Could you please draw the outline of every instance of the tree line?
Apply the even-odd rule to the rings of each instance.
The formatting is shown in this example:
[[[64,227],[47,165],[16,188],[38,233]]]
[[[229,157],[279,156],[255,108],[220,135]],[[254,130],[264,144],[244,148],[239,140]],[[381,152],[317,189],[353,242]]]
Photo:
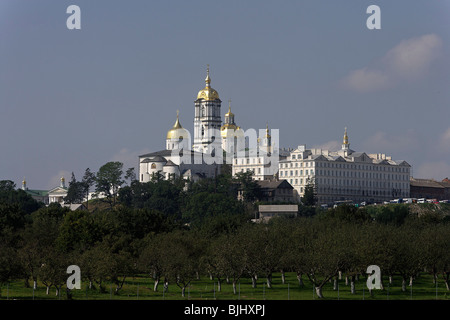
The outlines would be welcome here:
[[[342,274],[349,278],[353,292],[356,277],[364,275],[368,265],[379,265],[384,276],[400,275],[403,280],[402,289],[406,290],[406,285],[425,272],[444,279],[448,290],[450,269],[450,227],[447,218],[437,213],[430,213],[419,216],[411,214],[406,205],[395,205],[361,208],[346,206],[325,210],[300,206],[298,218],[272,218],[269,223],[259,224],[252,222],[258,191],[246,176],[232,177],[226,172],[214,178],[201,180],[194,183],[175,179],[165,180],[157,174],[151,182],[141,183],[133,179],[108,199],[112,205],[105,209],[72,211],[57,204],[42,206],[9,181],[0,181],[0,284],[22,278],[26,287],[36,286],[39,280],[49,291],[53,286],[59,293],[65,286],[67,278],[66,267],[74,264],[80,267],[83,280],[91,287],[105,292],[107,283],[114,283],[115,294],[119,294],[127,277],[143,274],[154,280],[154,291],[167,290],[169,285],[179,287],[183,296],[190,283],[202,275],[207,275],[217,282],[219,292],[223,281],[231,282],[234,289],[241,278],[250,278],[255,287],[259,278],[264,278],[269,289],[272,285],[272,274],[280,271],[283,280],[285,272],[296,272],[299,286],[309,280],[314,286],[318,297],[323,297],[322,287]],[[239,188],[245,188],[247,197],[237,201],[236,193]]]

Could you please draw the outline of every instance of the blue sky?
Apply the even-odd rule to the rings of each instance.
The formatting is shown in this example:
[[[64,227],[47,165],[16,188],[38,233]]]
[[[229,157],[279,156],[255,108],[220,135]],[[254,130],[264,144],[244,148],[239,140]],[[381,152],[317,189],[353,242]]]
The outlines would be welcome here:
[[[123,161],[126,167],[137,166],[137,155],[164,149],[166,132],[173,124],[179,109],[181,124],[192,132],[194,99],[204,85],[206,65],[210,65],[212,85],[220,94],[223,115],[231,98],[237,124],[246,129],[268,127],[280,130],[280,145],[285,148],[301,145],[338,148],[346,126],[352,149],[369,153],[384,153],[411,163],[414,177],[441,179],[450,176],[450,1],[361,1],[316,1],[231,0],[225,1],[165,1],[1,0],[0,5],[0,179],[12,179],[19,187],[24,176],[30,189],[46,189],[57,185],[62,174],[68,180],[72,171],[80,179],[88,166],[94,172],[107,161]],[[81,8],[81,30],[68,30],[66,8],[73,3]],[[368,30],[366,8],[373,3],[381,8],[381,30]]]

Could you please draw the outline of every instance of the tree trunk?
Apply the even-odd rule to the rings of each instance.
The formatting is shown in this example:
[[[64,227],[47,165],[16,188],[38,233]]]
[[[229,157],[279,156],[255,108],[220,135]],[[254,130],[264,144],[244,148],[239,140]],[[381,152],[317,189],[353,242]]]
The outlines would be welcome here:
[[[270,273],[267,277],[267,288],[270,288],[268,289],[272,288],[272,274]]]
[[[297,271],[297,276],[298,282],[300,287],[303,287],[304,285],[302,277],[302,273],[298,272]]]
[[[165,292],[169,291],[168,290],[168,288],[169,284],[167,280],[165,280],[163,290]]]
[[[323,297],[322,290],[322,286],[316,286],[315,289],[316,295],[317,293],[318,298],[322,299]]]
[[[221,281],[219,277],[218,280],[218,292],[221,292]]]
[[[49,293],[50,286],[46,286],[46,295],[50,294]]]
[[[155,278],[154,289],[153,287],[154,292],[157,292],[158,290],[159,281],[160,281],[158,277],[156,280]]]
[[[333,289],[334,291],[338,290],[338,280],[339,279],[335,278],[333,284]]]
[[[185,286],[184,286],[181,288],[182,292],[182,297],[185,297]]]
[[[345,284],[347,287],[349,283],[348,279],[348,276],[346,275],[345,280]]]
[[[281,270],[281,276],[282,284],[285,284],[285,274],[284,270]]]
[[[401,287],[402,292],[406,292],[406,279],[404,278],[402,278],[402,289]]]
[[[256,288],[257,286],[257,281],[256,276],[252,275],[251,276],[252,284],[252,288]]]
[[[355,277],[353,274],[351,277],[350,287],[351,285],[351,294],[355,294],[356,293],[355,286]]]
[[[232,285],[233,287],[233,294],[236,294],[236,281],[233,281]]]

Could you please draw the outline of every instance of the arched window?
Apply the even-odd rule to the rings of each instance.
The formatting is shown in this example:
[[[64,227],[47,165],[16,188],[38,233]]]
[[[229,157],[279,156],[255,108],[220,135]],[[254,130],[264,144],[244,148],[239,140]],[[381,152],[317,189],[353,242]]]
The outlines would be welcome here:
[[[151,164],[151,169],[156,169],[156,164],[154,163]]]

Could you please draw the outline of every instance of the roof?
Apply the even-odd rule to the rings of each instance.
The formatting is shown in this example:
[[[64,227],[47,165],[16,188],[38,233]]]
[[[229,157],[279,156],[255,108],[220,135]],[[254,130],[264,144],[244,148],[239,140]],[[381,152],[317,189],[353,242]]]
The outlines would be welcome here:
[[[168,161],[167,162],[164,166],[177,166],[175,163],[170,160]]]
[[[445,188],[445,187],[444,183],[436,181],[432,179],[421,179],[411,178],[410,181],[410,185],[414,187],[424,187],[441,188]]]
[[[52,189],[48,191],[48,194],[52,193],[53,194],[60,194],[62,195],[67,193],[68,189],[67,187],[63,187],[57,186],[59,187],[52,188]]]
[[[168,150],[164,149],[166,150],[162,150],[146,154],[138,156],[140,157],[138,158],[145,158],[145,157],[149,158],[158,156],[165,157],[169,157],[173,155],[177,155],[179,151],[179,149],[172,150]],[[190,155],[203,155],[202,153],[191,150],[186,150],[186,151],[187,152],[192,154]],[[183,151],[184,153],[185,151],[184,149]]]
[[[288,182],[285,180],[257,180],[258,185],[262,188],[270,189],[285,188],[293,189],[292,185]]]
[[[48,190],[35,190],[28,189],[24,190],[24,191],[33,196],[47,196],[48,194]]]

